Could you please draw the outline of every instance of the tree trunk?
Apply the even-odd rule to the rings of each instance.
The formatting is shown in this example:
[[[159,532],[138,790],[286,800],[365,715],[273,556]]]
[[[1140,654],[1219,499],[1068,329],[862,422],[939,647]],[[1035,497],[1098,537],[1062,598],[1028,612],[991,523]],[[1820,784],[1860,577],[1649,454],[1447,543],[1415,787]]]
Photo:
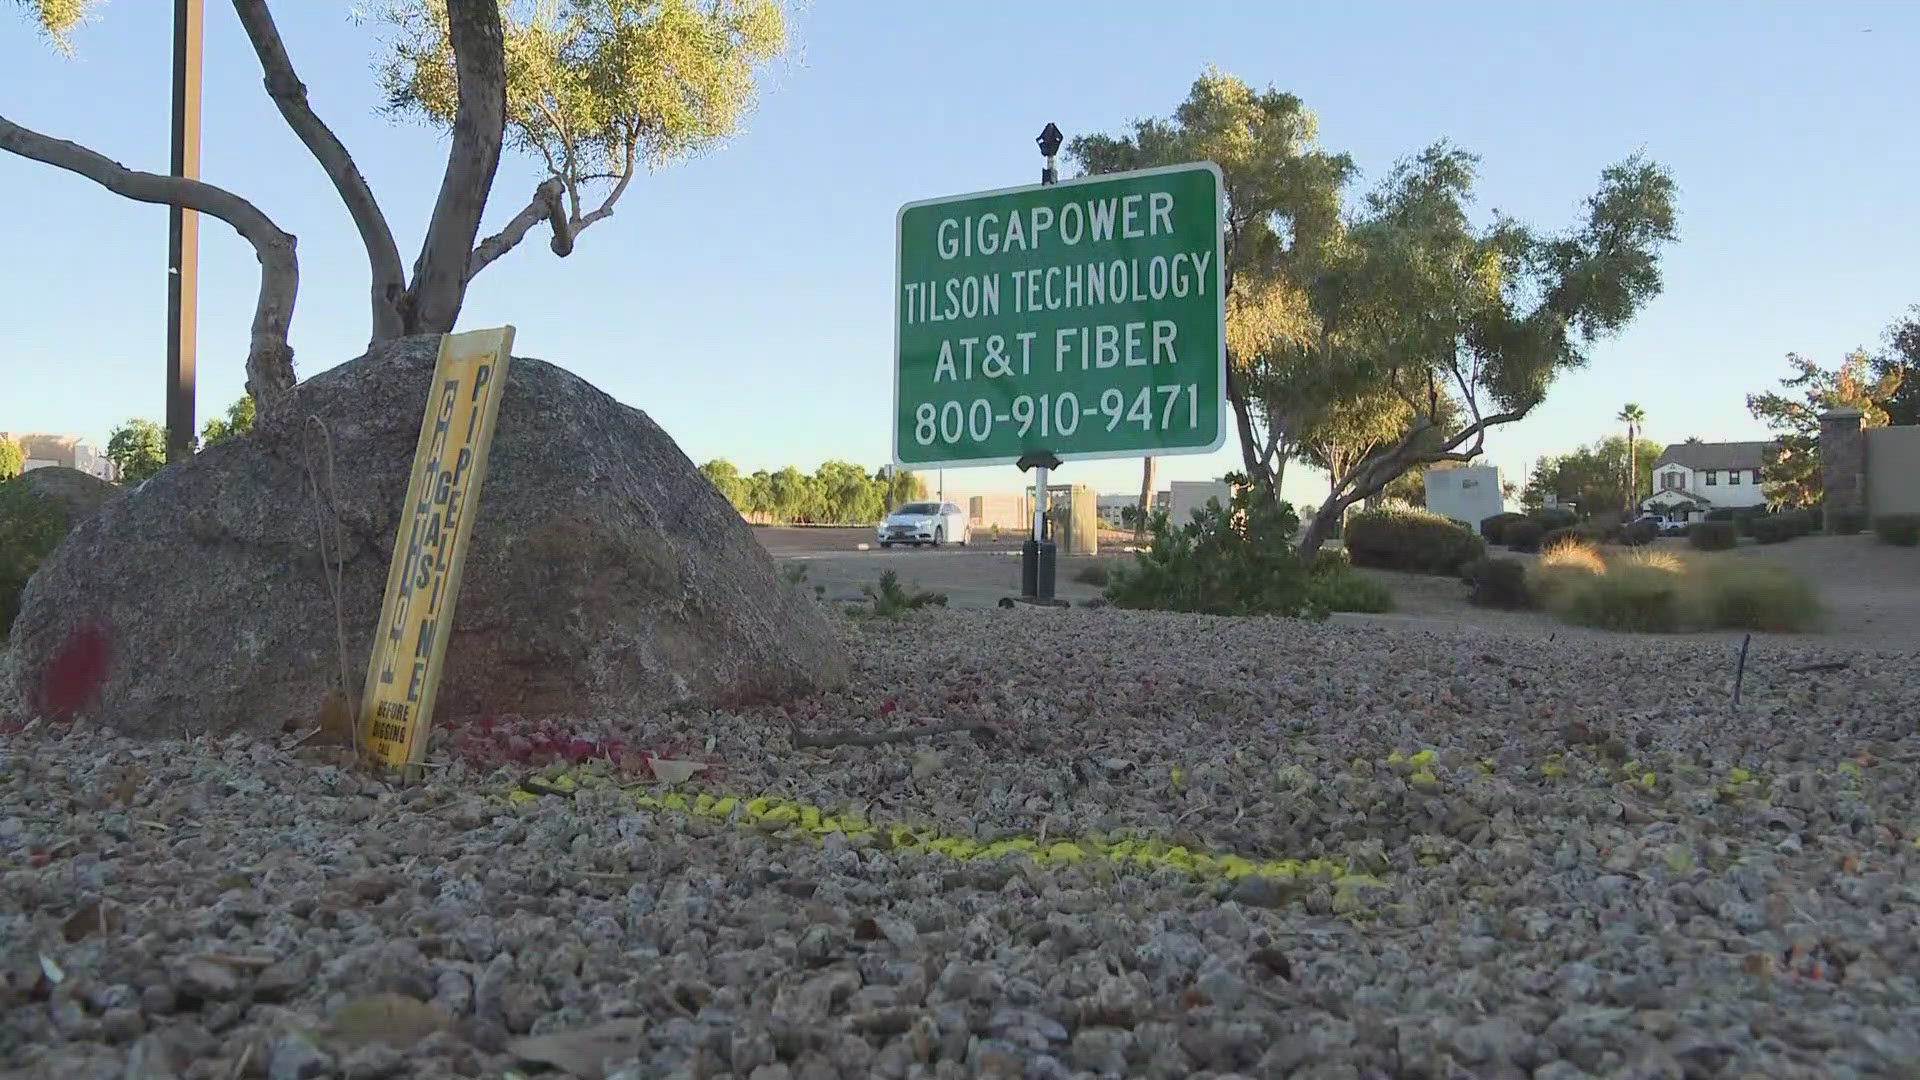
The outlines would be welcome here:
[[[1148,524],[1153,507],[1156,458],[1146,456],[1143,460],[1143,475],[1139,508],[1139,516],[1136,522],[1135,537],[1136,543],[1144,542],[1148,531]]]
[[[319,162],[342,199],[360,235],[370,263],[372,340],[379,341],[400,336],[403,326],[399,308],[406,289],[404,270],[392,233],[365,178],[342,143],[311,108],[305,88],[296,73],[264,0],[234,0],[235,9],[261,63],[267,92],[290,127]]]
[[[1628,494],[1626,512],[1628,521],[1633,518],[1637,502],[1637,433],[1634,425],[1630,423],[1628,447],[1629,454]]]
[[[458,107],[453,126],[451,144],[443,180],[403,309],[405,333],[450,333],[456,323],[469,279],[468,267],[485,206],[498,166],[504,136],[506,71],[500,5],[489,1],[447,4],[449,37],[458,81]]]
[[[1262,464],[1260,450],[1252,428],[1251,407],[1247,398],[1235,385],[1235,380],[1229,377],[1229,400],[1235,416],[1235,421],[1243,455],[1243,465],[1249,482],[1268,493],[1278,493],[1270,474]]]
[[[1295,549],[1302,559],[1311,561],[1332,534],[1334,525],[1346,508],[1337,495],[1330,494],[1328,498],[1304,524]]]
[[[296,241],[249,201],[204,181],[133,171],[88,148],[29,130],[0,115],[0,149],[61,168],[91,180],[117,195],[145,203],[178,206],[225,221],[252,245],[262,268],[246,364],[246,387],[262,417],[273,415],[296,380],[288,335],[298,287]]]

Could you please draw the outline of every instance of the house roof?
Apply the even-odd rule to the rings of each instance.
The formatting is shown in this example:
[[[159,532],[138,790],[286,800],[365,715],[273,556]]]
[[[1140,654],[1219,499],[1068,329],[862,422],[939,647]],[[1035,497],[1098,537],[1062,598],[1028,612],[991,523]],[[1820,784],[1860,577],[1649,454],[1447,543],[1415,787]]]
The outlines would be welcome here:
[[[1764,465],[1766,451],[1775,444],[1769,441],[1747,441],[1743,442],[1671,444],[1664,449],[1654,465],[1655,470],[1667,465],[1675,465],[1694,470],[1721,469],[1759,469]]]

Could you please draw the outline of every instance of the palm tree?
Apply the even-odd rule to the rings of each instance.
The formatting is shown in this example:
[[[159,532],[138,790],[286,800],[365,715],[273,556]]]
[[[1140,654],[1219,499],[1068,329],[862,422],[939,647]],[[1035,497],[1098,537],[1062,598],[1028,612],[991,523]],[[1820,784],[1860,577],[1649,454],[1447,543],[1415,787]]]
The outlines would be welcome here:
[[[1628,402],[1621,410],[1616,419],[1627,424],[1628,460],[1629,467],[1627,481],[1627,490],[1628,494],[1626,512],[1630,517],[1638,500],[1637,469],[1637,439],[1640,427],[1644,422],[1646,417],[1643,409],[1636,403]]]

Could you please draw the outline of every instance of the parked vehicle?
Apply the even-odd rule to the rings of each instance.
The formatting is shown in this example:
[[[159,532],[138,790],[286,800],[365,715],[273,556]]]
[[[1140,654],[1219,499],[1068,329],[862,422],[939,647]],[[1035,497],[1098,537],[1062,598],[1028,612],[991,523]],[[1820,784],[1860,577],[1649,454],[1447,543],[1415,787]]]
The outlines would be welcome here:
[[[889,548],[896,544],[930,545],[937,546],[952,541],[964,546],[970,542],[970,523],[967,513],[951,502],[915,502],[901,505],[877,526],[877,541],[882,548]]]

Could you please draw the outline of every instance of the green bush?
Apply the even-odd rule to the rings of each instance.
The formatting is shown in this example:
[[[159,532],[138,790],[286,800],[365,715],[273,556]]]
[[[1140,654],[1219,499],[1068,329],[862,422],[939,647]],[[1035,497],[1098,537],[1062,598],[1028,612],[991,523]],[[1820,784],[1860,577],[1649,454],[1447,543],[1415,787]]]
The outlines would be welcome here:
[[[1825,513],[1823,504],[1804,508],[1802,512],[1806,515],[1809,533],[1818,533],[1823,531],[1824,527]]]
[[[1664,633],[1681,629],[1681,574],[1658,567],[1613,565],[1605,572],[1582,581],[1565,599],[1565,616],[1574,623],[1611,630]]]
[[[1804,510],[1791,510],[1753,518],[1749,525],[1750,534],[1761,544],[1781,543],[1798,537],[1807,535],[1815,529],[1813,515]]]
[[[1607,539],[1624,546],[1633,547],[1643,546],[1652,542],[1660,535],[1657,522],[1637,520],[1610,530]]]
[[[1539,523],[1530,519],[1523,519],[1507,526],[1503,535],[1506,546],[1512,551],[1528,553],[1538,552],[1541,548],[1544,531]]]
[[[1110,581],[1111,573],[1108,564],[1104,562],[1093,562],[1085,565],[1075,572],[1073,579],[1077,582],[1104,588]]]
[[[1569,526],[1550,530],[1543,534],[1539,542],[1539,551],[1544,552],[1573,543],[1591,543],[1590,538],[1579,527]]]
[[[876,585],[862,585],[862,591],[872,604],[871,615],[883,618],[896,618],[907,612],[930,606],[946,607],[948,597],[943,593],[921,590],[909,591],[901,585],[896,571],[890,569],[882,572]]]
[[[1517,523],[1531,523],[1531,519],[1524,514],[1514,513],[1500,513],[1482,520],[1480,524],[1480,534],[1488,545],[1511,545],[1506,535],[1508,529]]]
[[[1830,518],[1833,532],[1840,535],[1856,535],[1866,530],[1869,517],[1862,511],[1835,511]]]
[[[1542,527],[1543,531],[1550,532],[1557,529],[1571,528],[1578,523],[1578,517],[1574,512],[1559,508],[1541,508],[1530,512],[1529,516]]]
[[[1812,629],[1818,621],[1819,608],[1812,589],[1805,581],[1779,568],[1755,565],[1736,565],[1722,562],[1699,572],[1699,615],[1703,624],[1714,628],[1751,630],[1765,632],[1792,632]]]
[[[52,552],[64,536],[65,516],[57,503],[33,492],[21,478],[0,481],[0,637],[4,637],[18,613],[20,596],[29,579],[45,557]]]
[[[1309,594],[1316,603],[1331,612],[1384,613],[1392,610],[1392,598],[1390,590],[1382,583],[1363,577],[1344,566],[1334,565],[1316,565],[1312,573]]]
[[[1698,550],[1715,551],[1732,549],[1738,544],[1738,535],[1732,520],[1709,520],[1689,526],[1688,537],[1692,546]]]
[[[1470,561],[1462,568],[1462,579],[1470,588],[1469,601],[1478,606],[1505,608],[1522,608],[1531,606],[1532,601],[1527,582],[1526,568],[1518,560],[1503,558],[1494,559],[1482,558]]]
[[[1312,568],[1296,554],[1291,542],[1300,525],[1292,506],[1259,492],[1253,484],[1237,483],[1230,508],[1213,503],[1195,513],[1193,521],[1176,528],[1162,516],[1153,522],[1151,543],[1132,562],[1114,569],[1104,595],[1115,607],[1231,615],[1275,615],[1323,619],[1328,612],[1326,587],[1315,579],[1337,572],[1316,562]]]
[[[1873,525],[1876,535],[1884,542],[1899,546],[1913,546],[1920,545],[1920,514],[1890,514],[1877,516],[1873,520]]]
[[[1352,516],[1346,526],[1345,547],[1355,566],[1452,575],[1466,563],[1485,554],[1485,543],[1469,529],[1435,513],[1410,508],[1369,510]]]

